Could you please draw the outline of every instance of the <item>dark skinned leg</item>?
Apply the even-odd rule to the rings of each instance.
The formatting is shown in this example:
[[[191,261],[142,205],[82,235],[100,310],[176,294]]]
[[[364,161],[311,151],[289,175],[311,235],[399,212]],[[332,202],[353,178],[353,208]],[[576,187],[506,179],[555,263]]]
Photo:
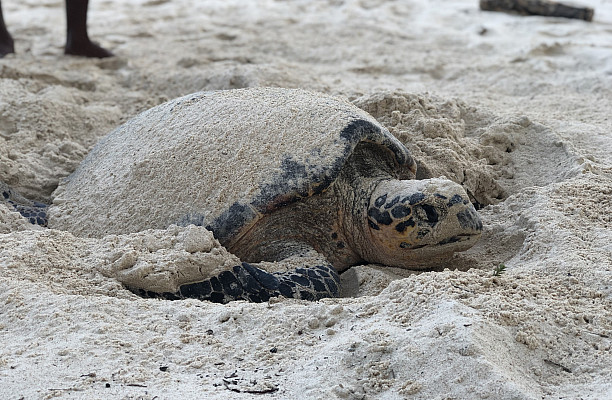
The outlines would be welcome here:
[[[1,2],[0,3],[0,58],[4,57],[5,55],[10,53],[14,53],[14,45],[13,40],[6,28],[2,13]]]
[[[87,20],[88,0],[66,0],[67,30],[67,36],[65,50],[65,54],[99,58],[112,57],[113,53],[101,47],[89,39],[87,31]]]

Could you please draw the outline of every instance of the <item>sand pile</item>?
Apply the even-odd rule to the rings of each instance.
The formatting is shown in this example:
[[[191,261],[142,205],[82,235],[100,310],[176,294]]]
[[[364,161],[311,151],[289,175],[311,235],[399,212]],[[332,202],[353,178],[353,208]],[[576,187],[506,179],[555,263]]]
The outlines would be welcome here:
[[[0,398],[248,398],[256,392],[268,398],[509,399],[612,399],[612,152],[612,121],[612,59],[608,37],[612,31],[612,6],[604,0],[584,1],[596,10],[593,23],[480,12],[475,1],[461,0],[441,7],[437,2],[356,0],[338,1],[109,1],[90,2],[90,35],[119,56],[108,61],[63,57],[63,2],[3,2],[6,22],[14,37],[18,54],[0,60],[0,178],[33,199],[47,201],[60,180],[72,172],[99,138],[135,114],[171,98],[201,90],[259,86],[301,87],[342,96],[371,114],[409,147],[419,165],[419,178],[445,176],[463,185],[476,202],[485,225],[481,242],[434,271],[418,273],[375,265],[358,266],[342,275],[345,297],[313,303],[281,299],[262,304],[235,303],[222,305],[193,301],[173,302],[140,298],[125,289],[117,280],[121,265],[140,262],[148,268],[176,271],[201,263],[235,262],[203,228],[170,228],[89,240],[56,230],[35,228],[0,203]],[[508,269],[500,276],[493,276],[493,269],[503,263]]]

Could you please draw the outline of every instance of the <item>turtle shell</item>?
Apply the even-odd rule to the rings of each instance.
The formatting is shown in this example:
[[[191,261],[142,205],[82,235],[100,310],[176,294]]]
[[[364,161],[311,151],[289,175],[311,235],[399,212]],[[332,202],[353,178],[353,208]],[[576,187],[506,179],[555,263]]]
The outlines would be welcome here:
[[[221,242],[231,238],[266,214],[294,201],[323,192],[333,182],[358,143],[365,141],[379,144],[392,151],[400,170],[414,169],[414,162],[406,148],[370,115],[346,101],[326,95],[300,90],[273,88],[253,88],[234,90],[196,93],[170,101],[139,114],[100,140],[76,170],[57,188],[49,214],[49,226],[83,236],[100,237],[105,235],[135,232],[151,228],[162,229],[172,224],[183,225],[191,224],[207,226]]]

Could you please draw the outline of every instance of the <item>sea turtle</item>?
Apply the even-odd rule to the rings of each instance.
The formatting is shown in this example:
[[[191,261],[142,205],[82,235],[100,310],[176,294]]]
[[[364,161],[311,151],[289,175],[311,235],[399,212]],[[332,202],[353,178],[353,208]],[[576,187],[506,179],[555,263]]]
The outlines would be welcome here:
[[[423,269],[471,247],[481,235],[482,223],[463,187],[444,178],[415,180],[416,164],[406,147],[370,115],[345,100],[308,91],[276,88],[253,88],[234,90],[196,93],[170,101],[142,113],[102,138],[77,169],[55,190],[53,203],[48,210],[48,226],[80,235],[92,237],[193,224],[208,227],[221,244],[245,262],[219,274],[183,284],[173,293],[141,293],[173,299],[189,297],[224,302],[236,299],[263,301],[279,295],[310,300],[339,295],[339,273],[358,263],[377,263],[399,267]],[[46,212],[38,204],[21,204],[33,213]],[[261,262],[274,262],[276,272],[268,272]]]

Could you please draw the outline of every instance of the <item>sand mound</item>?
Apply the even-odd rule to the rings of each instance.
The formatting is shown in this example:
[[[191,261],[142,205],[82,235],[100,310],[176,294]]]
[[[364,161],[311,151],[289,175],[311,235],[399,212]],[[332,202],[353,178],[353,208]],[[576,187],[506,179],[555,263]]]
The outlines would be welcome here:
[[[356,267],[342,276],[345,299],[311,303],[280,299],[265,305],[238,303],[220,306],[192,301],[170,302],[140,299],[121,286],[155,282],[161,291],[236,262],[204,228],[186,227],[85,240],[56,230],[16,232],[27,227],[15,213],[3,212],[1,222],[15,232],[2,236],[2,281],[6,315],[5,332],[20,332],[22,343],[43,340],[46,351],[38,356],[40,365],[55,359],[72,366],[65,374],[75,392],[94,393],[109,382],[109,393],[135,393],[140,384],[159,394],[190,393],[190,385],[206,385],[212,392],[267,393],[281,392],[291,397],[300,393],[351,398],[395,393],[404,397],[431,398],[441,394],[459,397],[533,398],[564,390],[595,390],[595,397],[607,390],[606,366],[611,362],[609,332],[612,327],[609,276],[612,254],[609,244],[612,184],[607,177],[589,172],[583,160],[551,130],[521,117],[504,117],[468,106],[463,102],[401,92],[379,92],[354,102],[373,114],[414,151],[424,176],[442,174],[467,186],[483,207],[480,211],[486,223],[482,241],[468,252],[457,254],[446,266],[458,270],[418,274],[374,265]],[[54,343],[54,320],[71,327],[63,344]],[[36,317],[37,330],[26,330],[17,315],[42,316],[53,313],[55,319]],[[26,372],[41,387],[52,383],[31,365]],[[31,358],[33,352],[14,342],[6,349]],[[114,342],[102,352],[92,344],[106,336]],[[490,271],[503,261],[509,271],[497,278]],[[88,324],[77,323],[73,318],[78,309],[87,314]],[[190,384],[181,389],[169,382],[172,375]],[[111,365],[93,367],[100,357],[115,360]],[[528,173],[535,163],[545,177]],[[206,353],[193,352],[204,345]],[[422,374],[435,369],[436,375]]]
[[[588,161],[578,155],[571,146],[548,127],[534,122],[524,115],[499,115],[491,111],[470,106],[463,101],[455,99],[445,99],[427,94],[412,94],[397,91],[378,93],[356,99],[354,103],[371,114],[386,127],[410,149],[418,163],[418,179],[443,176],[463,185],[479,207],[497,203],[510,195],[530,186],[544,186],[552,182],[560,182],[589,169]],[[537,174],[532,172],[537,165]]]
[[[139,298],[121,285],[123,266],[141,266],[133,270],[160,282],[172,282],[184,268],[196,274],[194,262],[209,267],[234,260],[202,228],[174,228],[86,240],[58,230],[36,229],[0,203],[0,398],[246,398],[258,393],[272,398],[503,399],[602,399],[611,398],[612,263],[611,230],[612,166],[609,111],[612,107],[610,36],[612,9],[608,1],[584,0],[596,9],[594,23],[480,12],[471,0],[444,3],[356,0],[316,2],[111,0],[90,2],[90,35],[120,56],[111,60],[90,60],[62,56],[64,13],[62,2],[3,2],[5,20],[14,37],[18,53],[0,60],[0,178],[33,199],[48,200],[56,185],[76,167],[98,139],[135,114],[172,98],[201,90],[261,86],[300,87],[345,96],[370,113],[410,148],[419,164],[419,177],[445,176],[464,185],[479,207],[485,226],[482,240],[469,251],[455,256],[443,269],[419,274],[375,265],[357,266],[341,276],[346,297],[314,303],[280,299],[263,304],[233,303],[224,306],[191,300],[175,302]],[[507,272],[496,278],[491,272],[503,262]]]

